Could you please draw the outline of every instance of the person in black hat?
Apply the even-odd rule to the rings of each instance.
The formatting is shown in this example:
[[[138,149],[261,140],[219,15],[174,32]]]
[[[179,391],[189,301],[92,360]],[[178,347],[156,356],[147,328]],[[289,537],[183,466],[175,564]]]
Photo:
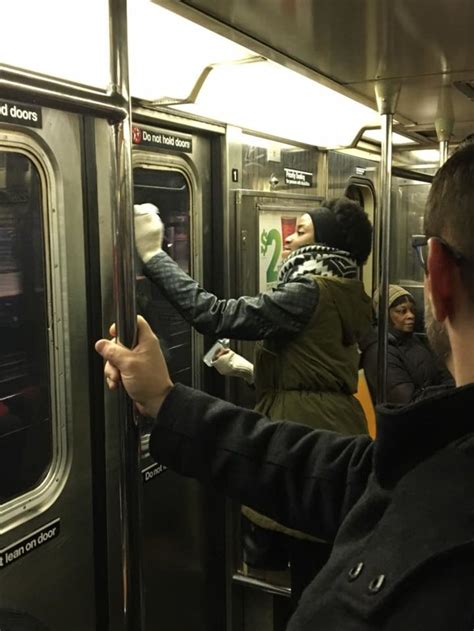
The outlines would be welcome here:
[[[200,332],[226,338],[257,341],[254,366],[233,352],[218,358],[214,365],[221,373],[244,377],[255,384],[256,403],[255,410],[272,418],[283,418],[347,435],[368,433],[363,410],[354,395],[358,384],[359,351],[357,341],[371,324],[371,302],[358,278],[359,270],[371,252],[372,228],[367,215],[359,204],[346,198],[323,202],[321,206],[305,213],[298,219],[295,233],[286,237],[277,287],[254,297],[220,299],[199,286],[161,248],[163,226],[156,209],[149,204],[135,206],[135,233],[137,250],[144,265],[144,272],[184,318]],[[244,559],[249,566],[267,570],[284,570],[289,563],[285,548],[288,535],[302,542],[315,542],[305,533],[291,530],[247,507],[243,507],[244,521]],[[306,572],[298,572],[298,585],[293,580],[293,591],[297,598],[314,571],[312,564]],[[300,558],[316,555],[305,550]],[[272,531],[271,541],[267,534]]]

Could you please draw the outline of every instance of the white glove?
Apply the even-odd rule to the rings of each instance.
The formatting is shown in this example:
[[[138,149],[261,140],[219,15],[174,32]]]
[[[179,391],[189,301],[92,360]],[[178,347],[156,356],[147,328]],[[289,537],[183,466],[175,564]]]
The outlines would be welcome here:
[[[220,374],[226,376],[239,377],[245,379],[249,384],[253,384],[254,379],[253,364],[240,355],[231,350],[219,356],[212,364]]]
[[[141,260],[146,263],[162,250],[162,246],[164,227],[163,223],[159,215],[159,211],[157,207],[150,203],[146,203],[139,205],[134,205],[135,239],[136,247]]]

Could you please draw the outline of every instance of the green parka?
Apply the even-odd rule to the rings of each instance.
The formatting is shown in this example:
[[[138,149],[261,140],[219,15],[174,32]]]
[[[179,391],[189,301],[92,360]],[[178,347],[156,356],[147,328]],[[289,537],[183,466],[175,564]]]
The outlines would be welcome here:
[[[347,435],[368,433],[363,409],[353,395],[357,390],[358,379],[359,351],[357,341],[371,325],[371,303],[360,281],[333,277],[329,278],[310,276],[320,289],[318,303],[308,324],[299,334],[292,338],[267,340],[258,343],[255,356],[256,411],[275,419],[288,419],[308,425],[314,428],[333,430]]]

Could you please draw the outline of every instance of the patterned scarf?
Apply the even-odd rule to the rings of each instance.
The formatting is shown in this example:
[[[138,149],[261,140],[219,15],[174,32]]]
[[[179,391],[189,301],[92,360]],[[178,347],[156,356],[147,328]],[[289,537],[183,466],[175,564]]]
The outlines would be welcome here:
[[[279,282],[286,282],[294,279],[299,276],[309,273],[325,277],[331,277],[335,276],[339,277],[352,279],[357,278],[358,268],[356,261],[350,257],[350,253],[346,251],[340,250],[320,244],[313,244],[299,248],[289,255],[287,259],[283,264],[279,272]]]

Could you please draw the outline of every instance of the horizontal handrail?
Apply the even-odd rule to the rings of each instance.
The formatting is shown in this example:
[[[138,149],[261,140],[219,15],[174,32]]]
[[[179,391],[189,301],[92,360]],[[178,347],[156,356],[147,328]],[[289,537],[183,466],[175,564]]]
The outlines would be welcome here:
[[[34,103],[54,107],[61,107],[70,111],[104,117],[114,121],[119,121],[125,119],[128,113],[126,100],[116,92],[109,93],[76,83],[58,79],[30,71],[10,67],[4,64],[0,64],[0,93],[3,98],[25,102]]]

